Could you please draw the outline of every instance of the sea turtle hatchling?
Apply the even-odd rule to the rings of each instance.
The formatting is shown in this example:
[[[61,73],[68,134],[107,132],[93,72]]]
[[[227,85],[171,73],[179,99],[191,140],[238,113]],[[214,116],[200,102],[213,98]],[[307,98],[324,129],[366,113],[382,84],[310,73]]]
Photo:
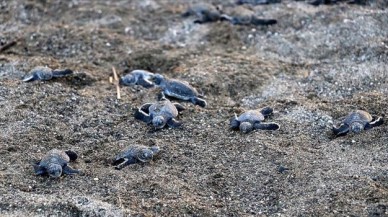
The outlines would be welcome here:
[[[231,118],[230,125],[232,129],[240,129],[240,131],[244,133],[248,133],[255,129],[268,130],[276,130],[280,128],[279,124],[273,123],[262,123],[262,121],[273,113],[273,109],[269,107],[265,107],[265,108],[254,110],[249,110],[240,115],[238,118],[236,114],[235,113],[235,117]]]
[[[60,70],[58,69],[54,70],[50,69],[52,68],[39,66],[34,68],[22,79],[24,82],[28,82],[38,80],[46,81],[56,78],[67,76],[73,73],[73,71],[69,69]]]
[[[181,126],[181,122],[180,122],[175,119],[178,115],[180,111],[184,111],[185,107],[178,103],[173,103],[169,100],[163,97],[161,100],[155,103],[148,103],[141,106],[135,113],[135,118],[139,120],[143,121],[147,123],[152,123],[155,128],[159,129],[163,128],[166,124],[171,127],[175,128]]]
[[[113,164],[118,171],[128,165],[138,163],[143,163],[150,162],[156,154],[158,154],[160,150],[158,146],[146,147],[147,146],[137,145],[131,145],[115,157]]]
[[[155,74],[145,70],[133,70],[128,74],[120,78],[119,84],[122,85],[127,86],[136,85],[140,85],[146,88],[149,88],[154,87],[154,83],[151,80],[153,79],[154,75]]]
[[[276,3],[280,3],[282,1],[280,0],[237,0],[236,3],[238,5],[246,4],[257,5],[272,4]]]
[[[267,19],[259,18],[255,15],[254,11],[252,11],[244,7],[239,6],[232,9],[226,14],[221,14],[222,20],[226,20],[233,24],[234,25],[272,25],[277,23],[277,20],[273,19]]]
[[[174,79],[165,78],[163,75],[159,74],[155,74],[155,84],[161,88],[162,90],[162,98],[165,95],[176,98],[181,100],[188,101],[192,102],[194,105],[198,105],[202,107],[206,107],[207,104],[202,95],[198,93],[198,91],[187,82]]]
[[[342,136],[347,134],[348,132],[359,133],[363,130],[367,130],[377,126],[383,125],[383,117],[373,116],[367,112],[362,110],[356,110],[356,111],[349,113],[341,123],[339,127],[333,126],[333,131],[336,136]]]
[[[53,149],[47,153],[41,160],[33,165],[34,166],[35,174],[38,175],[42,175],[48,173],[50,177],[56,178],[60,177],[62,173],[69,175],[71,175],[79,173],[79,171],[71,168],[68,164],[70,161],[74,161],[77,159],[77,155],[75,152],[71,151],[62,151],[57,149]]]

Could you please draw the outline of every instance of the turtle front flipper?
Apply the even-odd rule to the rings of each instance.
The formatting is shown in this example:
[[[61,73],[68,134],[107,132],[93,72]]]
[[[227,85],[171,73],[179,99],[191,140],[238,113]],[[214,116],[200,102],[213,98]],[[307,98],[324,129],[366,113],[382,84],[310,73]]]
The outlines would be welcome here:
[[[179,112],[184,111],[186,108],[182,105],[178,103],[173,103],[173,104],[176,108],[178,111]]]
[[[154,105],[151,103],[147,103],[143,105],[140,107],[140,111],[141,110],[146,113],[149,113],[149,110],[150,106]]]
[[[204,107],[208,106],[207,105],[206,101],[202,99],[197,97],[193,97],[191,100],[194,105],[199,105],[199,106],[204,108]]]
[[[281,127],[276,123],[255,123],[254,126],[255,129],[266,130],[277,130]]]
[[[277,23],[277,20],[273,19],[261,19],[254,16],[253,16],[250,23],[253,25],[272,25]]]
[[[62,168],[62,171],[63,173],[68,175],[72,175],[80,173],[80,171],[72,168],[70,166],[66,165]]]
[[[21,80],[24,82],[30,82],[32,81],[39,80],[39,78],[37,74],[35,73],[27,75]]]
[[[138,79],[137,84],[143,86],[145,88],[151,88],[155,86],[155,84],[148,80],[143,78],[144,77],[142,77]]]
[[[35,175],[42,175],[46,173],[46,169],[43,167],[42,167],[38,164],[33,164],[34,169],[35,173]]]
[[[346,135],[349,131],[349,125],[342,123],[338,128],[334,126],[333,127],[332,129],[334,134],[337,136],[342,136]]]
[[[160,102],[161,101],[166,99],[166,96],[163,89],[157,96],[157,98]]]
[[[191,16],[193,14],[191,10],[189,10],[185,11],[185,12],[181,14],[181,17],[185,18]]]
[[[307,3],[314,6],[320,6],[318,5],[324,4],[324,0],[314,0]]]
[[[233,17],[230,16],[225,14],[221,14],[223,15],[220,15],[220,19],[221,21],[225,21],[232,22],[233,21]]]
[[[142,121],[146,123],[150,123],[152,120],[151,116],[140,109],[136,110],[136,111],[134,115],[135,119],[141,120]]]
[[[230,119],[230,125],[231,129],[235,130],[239,129],[240,122],[239,122],[236,113],[235,116]]]
[[[381,117],[373,116],[373,118],[371,122],[367,124],[366,125],[364,129],[367,130],[372,128],[375,127],[382,125],[384,122],[383,118]]]
[[[180,122],[176,120],[173,118],[172,118],[167,121],[167,125],[172,128],[177,128],[181,126],[182,126],[182,122]]]
[[[70,160],[71,161],[75,161],[78,157],[77,153],[73,151],[69,150],[64,152],[69,156]]]
[[[67,76],[74,73],[73,72],[73,71],[69,69],[64,69],[66,70],[53,70],[52,72],[52,76],[56,78]]]
[[[273,114],[273,109],[270,107],[265,107],[261,109],[260,112],[265,118],[266,118]]]
[[[132,164],[136,163],[139,161],[132,157],[130,158],[119,158],[115,160],[113,160],[115,161],[111,164],[114,165],[116,170],[120,170],[126,166]]]

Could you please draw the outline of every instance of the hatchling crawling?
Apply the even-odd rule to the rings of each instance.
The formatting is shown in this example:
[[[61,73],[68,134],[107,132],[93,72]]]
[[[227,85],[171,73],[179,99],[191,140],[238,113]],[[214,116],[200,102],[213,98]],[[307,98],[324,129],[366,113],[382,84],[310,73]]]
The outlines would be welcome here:
[[[270,116],[273,112],[273,109],[269,107],[265,107],[265,108],[254,110],[249,110],[245,112],[238,117],[236,115],[232,118],[230,122],[231,128],[236,130],[238,129],[243,133],[248,133],[255,129],[268,130],[276,130],[280,128],[279,124],[273,123],[262,123],[266,117]]]
[[[76,153],[72,151],[63,151],[56,149],[52,149],[54,150],[49,151],[40,161],[33,165],[34,166],[35,174],[38,175],[42,175],[47,173],[50,177],[56,178],[60,177],[62,173],[69,175],[71,175],[79,173],[79,171],[71,168],[68,164],[71,161],[75,161],[78,157]]]
[[[161,129],[167,125],[173,128],[181,126],[182,123],[175,119],[178,115],[180,111],[184,111],[185,107],[178,103],[173,103],[169,100],[163,97],[161,100],[155,103],[148,103],[141,106],[135,113],[135,118],[142,121],[148,123],[146,124],[152,123],[156,129]]]
[[[69,69],[59,70],[60,69],[52,70],[51,68],[47,67],[38,66],[31,70],[23,79],[24,82],[28,82],[37,80],[46,81],[56,78],[67,76],[73,73],[73,71]]]
[[[153,79],[154,75],[155,74],[145,70],[133,70],[128,74],[120,78],[120,82],[119,80],[120,85],[128,86],[135,85],[140,85],[146,88],[149,88],[154,87],[154,83],[151,80]]]
[[[277,23],[277,20],[273,19],[266,19],[257,17],[254,12],[244,7],[236,7],[231,10],[226,14],[221,15],[222,19],[228,21],[234,25],[272,25]]]
[[[114,167],[119,170],[123,168],[128,165],[138,163],[143,163],[150,162],[156,154],[158,154],[160,150],[158,146],[146,147],[147,146],[137,145],[132,145],[127,148],[119,154],[116,157],[113,162]]]
[[[202,107],[206,107],[207,104],[202,95],[198,93],[198,91],[187,82],[185,81],[181,81],[176,79],[172,79],[166,78],[163,75],[157,74],[155,76],[155,84],[161,88],[162,89],[162,93],[163,97],[165,95],[176,98],[181,100],[188,101],[192,102],[194,105],[198,105]]]
[[[373,116],[367,112],[362,110],[356,110],[356,111],[349,113],[346,117],[341,123],[339,127],[333,126],[333,131],[336,136],[342,136],[347,134],[348,132],[359,133],[363,130],[367,130],[377,126],[383,125],[383,117]]]
[[[240,5],[244,4],[259,5],[270,4],[279,3],[282,1],[280,0],[237,0],[236,3],[236,4]]]

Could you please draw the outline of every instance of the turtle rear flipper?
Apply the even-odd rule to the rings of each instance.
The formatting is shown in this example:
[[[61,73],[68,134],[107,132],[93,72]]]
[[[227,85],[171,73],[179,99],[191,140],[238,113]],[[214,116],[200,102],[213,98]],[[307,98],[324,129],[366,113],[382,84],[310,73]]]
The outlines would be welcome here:
[[[262,115],[266,118],[273,114],[273,109],[270,107],[265,107],[260,110],[260,111]]]
[[[130,158],[119,158],[115,160],[113,160],[115,161],[111,164],[116,167],[115,168],[116,170],[120,170],[126,166],[132,164],[134,164],[138,162],[139,161],[132,157]]]
[[[135,119],[141,120],[142,121],[146,123],[150,123],[152,120],[151,116],[147,114],[143,111],[140,109],[136,110],[136,111],[134,115]]]
[[[383,118],[381,117],[373,116],[373,118],[371,122],[367,124],[366,125],[364,129],[367,130],[372,128],[375,127],[382,125],[384,122]]]
[[[204,108],[204,106],[205,108],[207,104],[205,100],[202,99],[197,97],[193,97],[191,100],[194,105],[199,105],[199,106]]]
[[[42,175],[46,173],[46,169],[43,167],[39,166],[39,164],[33,164],[34,169],[35,173],[35,175]]]
[[[36,73],[32,73],[34,74],[25,75],[27,76],[23,77],[22,81],[25,82],[29,82],[37,80],[39,80],[39,78]]]
[[[72,175],[80,173],[80,171],[72,168],[70,166],[66,165],[62,168],[62,171],[63,173],[68,175]]]
[[[340,127],[336,128],[338,127],[333,126],[332,131],[333,129],[333,133],[337,136],[342,136],[346,135],[349,131],[349,126],[346,124],[341,124]]]
[[[274,123],[255,123],[254,126],[255,129],[266,130],[277,130],[281,127],[278,124]]]
[[[148,80],[143,78],[139,78],[137,82],[137,84],[143,86],[145,88],[151,88],[155,86],[155,84]]]
[[[73,71],[69,69],[64,69],[66,70],[53,70],[52,72],[52,76],[57,78],[66,76],[74,73],[73,72]]]
[[[168,120],[167,123],[169,127],[173,128],[177,128],[183,125],[182,124],[182,123],[172,118]]]
[[[179,112],[184,111],[186,108],[182,105],[178,103],[173,103],[173,104],[176,108],[178,111]]]
[[[69,156],[70,160],[70,161],[74,161],[78,158],[78,154],[77,156],[76,152],[69,150],[64,152]]]

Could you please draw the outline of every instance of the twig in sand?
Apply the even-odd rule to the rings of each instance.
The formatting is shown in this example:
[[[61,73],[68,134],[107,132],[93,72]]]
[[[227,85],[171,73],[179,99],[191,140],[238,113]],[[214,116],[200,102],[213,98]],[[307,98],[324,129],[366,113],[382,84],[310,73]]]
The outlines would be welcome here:
[[[119,83],[119,79],[115,69],[116,68],[112,67],[113,74],[113,78],[111,77],[109,77],[109,82],[114,84],[116,87],[117,95],[117,99],[121,99],[121,95]]]

